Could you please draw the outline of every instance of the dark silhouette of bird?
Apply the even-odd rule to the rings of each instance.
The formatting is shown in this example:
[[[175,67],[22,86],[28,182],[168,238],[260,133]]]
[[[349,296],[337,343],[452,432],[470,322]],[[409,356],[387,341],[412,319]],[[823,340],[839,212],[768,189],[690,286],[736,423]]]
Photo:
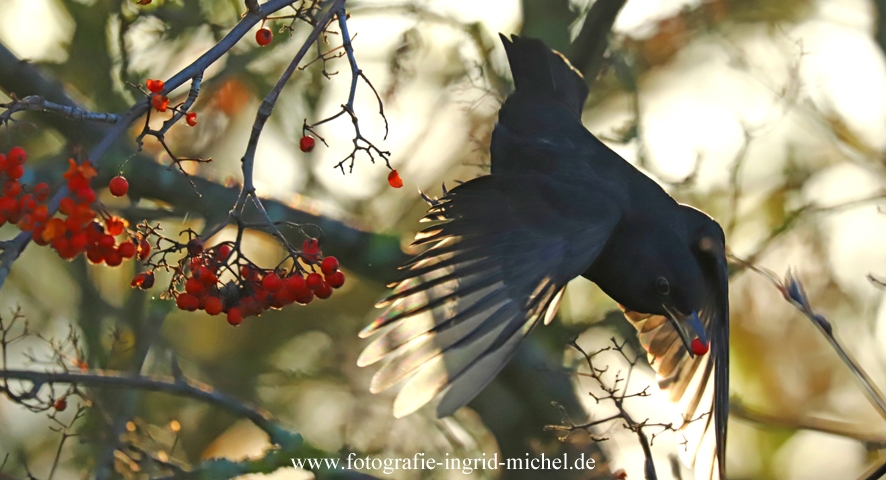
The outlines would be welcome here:
[[[728,406],[728,286],[724,233],[718,224],[703,212],[678,203],[657,184],[595,138],[580,121],[588,90],[580,74],[560,55],[536,39],[502,36],[516,88],[503,104],[491,140],[491,173],[455,186],[430,208],[424,221],[436,222],[418,233],[414,244],[430,247],[401,267],[402,275],[390,296],[378,305],[388,310],[360,333],[362,337],[380,333],[357,360],[361,367],[385,360],[369,387],[375,393],[406,380],[393,405],[396,417],[409,414],[438,396],[437,415],[447,416],[471,400],[496,376],[534,326],[551,321],[567,283],[579,275],[591,280],[620,305],[638,332],[662,386],[682,409],[685,431],[696,430],[697,444],[689,452],[699,478],[723,478]]]

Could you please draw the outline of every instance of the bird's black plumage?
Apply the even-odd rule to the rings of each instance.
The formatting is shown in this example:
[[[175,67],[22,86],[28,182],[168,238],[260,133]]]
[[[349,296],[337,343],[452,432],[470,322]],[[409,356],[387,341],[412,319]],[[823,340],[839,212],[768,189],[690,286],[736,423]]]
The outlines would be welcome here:
[[[429,248],[402,267],[403,272],[392,293],[380,306],[388,307],[384,314],[361,332],[361,337],[380,333],[358,358],[360,366],[385,361],[372,380],[371,390],[379,391],[406,380],[395,402],[395,415],[407,415],[439,395],[438,416],[451,414],[481,391],[510,359],[523,338],[539,323],[551,321],[566,283],[580,275],[590,279],[622,306],[649,353],[662,385],[690,420],[713,407],[712,415],[685,426],[700,429],[700,438],[714,436],[704,478],[723,477],[728,401],[728,299],[724,235],[718,224],[704,213],[674,201],[660,186],[614,153],[583,127],[580,116],[588,91],[581,77],[564,58],[537,40],[502,36],[516,88],[502,106],[491,142],[492,173],[467,182],[449,191],[424,219],[436,223],[418,233],[415,243]],[[686,349],[694,337],[711,342],[711,355],[694,356]]]

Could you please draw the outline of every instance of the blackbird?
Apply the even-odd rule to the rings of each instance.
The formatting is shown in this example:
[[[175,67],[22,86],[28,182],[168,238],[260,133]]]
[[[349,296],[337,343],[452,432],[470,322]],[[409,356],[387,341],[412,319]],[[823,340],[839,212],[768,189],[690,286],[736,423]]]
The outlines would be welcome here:
[[[435,224],[418,232],[414,245],[430,246],[401,267],[402,274],[391,295],[378,304],[387,311],[360,333],[363,338],[379,333],[357,359],[361,367],[385,360],[371,381],[371,391],[378,392],[406,380],[393,405],[396,417],[409,414],[438,396],[437,416],[448,416],[476,396],[508,362],[524,338],[537,324],[551,322],[567,283],[579,275],[591,280],[622,307],[628,320],[636,327],[661,386],[680,407],[689,446],[687,462],[695,465],[697,478],[725,478],[724,461],[728,410],[729,350],[728,283],[724,232],[706,213],[676,202],[660,186],[607,147],[584,127],[580,117],[589,90],[580,75],[563,56],[536,39],[502,36],[516,90],[503,103],[491,138],[491,173],[466,182],[450,190],[430,208],[424,220]]]

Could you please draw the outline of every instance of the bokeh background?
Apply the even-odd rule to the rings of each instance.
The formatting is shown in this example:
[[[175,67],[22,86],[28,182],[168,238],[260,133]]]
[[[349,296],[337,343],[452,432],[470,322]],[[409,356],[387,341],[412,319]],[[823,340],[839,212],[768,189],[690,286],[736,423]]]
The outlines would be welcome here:
[[[340,257],[349,282],[330,301],[266,313],[233,329],[223,319],[175,311],[163,319],[157,335],[145,335],[160,288],[146,294],[129,289],[132,265],[110,269],[63,261],[47,249],[27,248],[0,293],[0,315],[20,306],[35,333],[63,338],[73,326],[93,368],[132,369],[135,352],[148,349],[142,372],[168,374],[173,357],[186,375],[269,410],[284,424],[330,455],[351,451],[386,458],[424,453],[430,457],[584,452],[600,460],[594,472],[546,473],[544,478],[608,478],[617,468],[643,479],[640,444],[616,422],[594,432],[610,439],[599,444],[580,431],[562,441],[544,425],[564,423],[556,400],[575,422],[611,415],[612,407],[587,395],[596,385],[572,374],[581,360],[566,344],[574,338],[589,351],[607,346],[612,336],[632,340],[613,302],[583,278],[570,284],[557,321],[536,331],[515,360],[479,398],[452,418],[436,421],[430,408],[400,420],[390,416],[393,394],[368,394],[372,369],[356,368],[355,359],[366,342],[356,337],[401,261],[426,206],[416,190],[439,196],[442,183],[469,179],[487,171],[489,135],[510,80],[497,32],[532,35],[565,52],[591,4],[579,0],[441,1],[348,1],[357,61],[383,97],[390,130],[387,140],[372,91],[360,85],[356,105],[364,135],[388,151],[406,186],[392,190],[385,180],[388,170],[361,157],[347,176],[332,167],[350,151],[352,130],[347,117],[319,128],[329,143],[306,155],[296,146],[303,125],[335,113],[348,95],[349,75],[344,59],[328,63],[326,79],[319,62],[296,74],[285,90],[258,148],[255,180],[273,215],[321,224],[327,238],[325,253]],[[724,226],[732,253],[780,273],[795,267],[816,309],[824,313],[876,383],[886,386],[886,306],[882,290],[868,275],[886,277],[886,213],[886,61],[886,2],[879,0],[628,0],[613,26],[610,50],[582,117],[587,128],[665,187],[675,198],[707,211]],[[827,343],[761,276],[741,270],[732,277],[732,399],[738,408],[730,421],[728,467],[731,479],[852,479],[885,457],[886,426]],[[149,78],[168,78],[204,52],[238,20],[244,5],[236,0],[156,0],[145,8],[120,0],[0,0],[0,44],[56,82],[50,85],[93,111],[124,112],[141,94],[131,86]],[[205,75],[197,128],[173,127],[168,140],[181,156],[213,157],[213,163],[193,167],[199,197],[153,142],[123,166],[137,201],[129,205],[100,196],[133,220],[148,217],[172,232],[224,218],[237,192],[224,184],[236,178],[256,108],[310,30],[300,24],[290,37],[271,22],[277,37],[271,47],[258,48],[249,35]],[[92,478],[108,457],[120,477],[145,478],[124,455],[108,455],[108,430],[131,421],[130,440],[188,465],[216,455],[235,459],[260,454],[268,440],[247,421],[199,402],[156,393],[96,391],[99,402],[79,424],[80,437],[65,444],[54,479]],[[48,478],[60,437],[49,419],[2,399],[0,403],[0,458],[10,454],[1,476]],[[0,132],[0,146],[25,145],[34,166],[24,180],[58,179],[73,146],[94,144],[91,128],[48,114],[25,114],[21,123]],[[631,390],[652,384],[653,395],[626,402],[636,418],[667,423],[670,413],[647,365],[633,369]],[[682,438],[666,431],[652,445],[660,478],[692,478],[672,460]],[[540,478],[538,472],[399,472],[391,478]],[[22,96],[37,87],[14,75],[8,55],[0,58],[0,91]],[[273,266],[283,253],[272,239],[257,234],[246,238],[253,258]],[[45,354],[46,346],[34,337],[9,349],[9,367],[37,368],[24,353]],[[105,180],[134,150],[124,144],[105,158]],[[284,467],[272,478],[311,478],[311,473]],[[627,368],[617,355],[601,355],[614,371]]]

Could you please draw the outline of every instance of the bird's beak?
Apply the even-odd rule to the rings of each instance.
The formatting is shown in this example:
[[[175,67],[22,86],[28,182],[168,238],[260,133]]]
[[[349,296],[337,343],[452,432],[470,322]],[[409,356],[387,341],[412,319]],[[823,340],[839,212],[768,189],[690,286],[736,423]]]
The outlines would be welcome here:
[[[676,310],[665,305],[662,305],[668,314],[668,319],[674,327],[690,355],[694,357],[694,353],[691,347],[692,339],[696,337],[701,341],[703,345],[707,345],[708,341],[706,337],[706,333],[697,312],[695,311],[688,315],[683,314]]]

